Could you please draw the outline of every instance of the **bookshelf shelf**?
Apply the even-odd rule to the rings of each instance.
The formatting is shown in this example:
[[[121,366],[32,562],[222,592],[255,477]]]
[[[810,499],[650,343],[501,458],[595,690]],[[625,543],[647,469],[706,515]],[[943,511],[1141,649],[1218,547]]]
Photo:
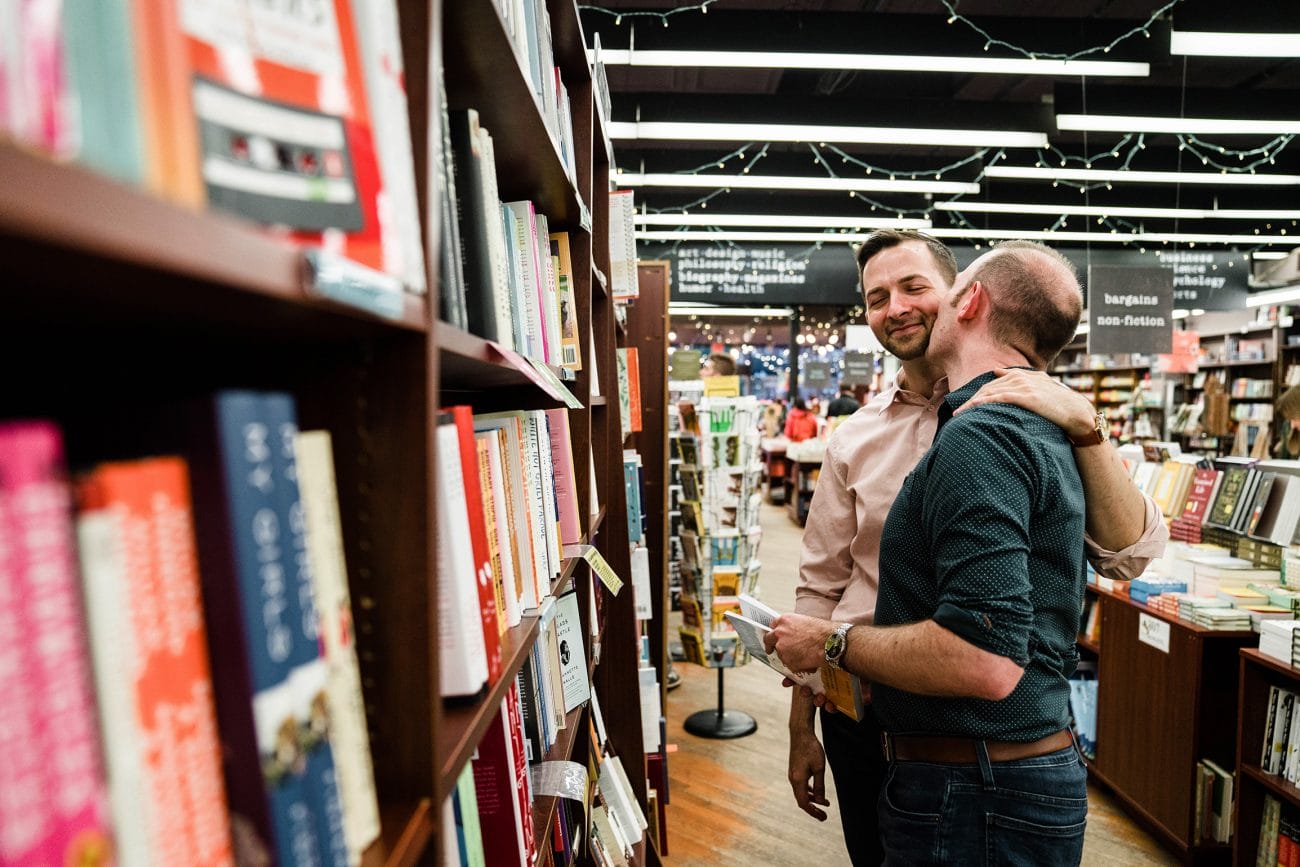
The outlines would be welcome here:
[[[500,679],[488,689],[485,695],[465,705],[453,704],[444,707],[441,719],[441,731],[437,732],[438,754],[443,757],[435,796],[439,803],[453,791],[459,773],[470,758],[515,679],[539,634],[539,619],[535,616],[523,618],[520,624],[510,629],[502,637],[501,653],[502,671]]]
[[[435,827],[428,799],[422,799],[414,805],[380,804],[382,831],[381,838],[364,851],[361,863],[362,867],[413,867],[418,864],[428,846]]]
[[[608,405],[608,399],[602,395],[590,398],[590,406],[595,407],[604,407]]]
[[[584,712],[584,707],[578,707],[566,714],[565,727],[559,734],[555,743],[547,752],[543,760],[548,762],[569,760],[573,757],[575,746],[585,738],[586,731],[581,725]],[[554,821],[555,814],[560,798],[553,796],[536,796],[533,806],[534,829],[549,829]]]
[[[511,406],[550,407],[563,405],[561,401],[539,386],[528,373],[496,354],[488,341],[440,320],[434,323],[434,336],[438,344],[441,387],[445,397],[444,403],[455,403],[467,395],[482,395],[486,392],[499,392],[504,389],[521,389],[523,393],[515,392],[508,395]]]
[[[1274,774],[1266,773],[1256,766],[1243,763],[1240,768],[1240,773],[1256,782],[1275,796],[1285,801],[1294,807],[1300,808],[1300,788],[1287,782],[1282,778]]]
[[[1247,367],[1268,366],[1277,363],[1275,358],[1243,360],[1217,362],[1202,362],[1197,365],[1201,369],[1217,369]]]
[[[427,308],[422,296],[406,295],[400,319],[391,320],[309,295],[306,260],[301,251],[267,236],[251,225],[225,215],[185,209],[76,166],[60,164],[0,142],[0,250],[12,275],[32,284],[31,291],[7,293],[6,307],[11,314],[24,309],[32,314],[93,321],[149,322],[160,325],[176,320],[201,321],[207,327],[263,329],[274,326],[328,336],[390,330],[427,331]]]
[[[603,294],[608,294],[608,280],[605,274],[597,267],[593,266],[592,272],[598,286]]]

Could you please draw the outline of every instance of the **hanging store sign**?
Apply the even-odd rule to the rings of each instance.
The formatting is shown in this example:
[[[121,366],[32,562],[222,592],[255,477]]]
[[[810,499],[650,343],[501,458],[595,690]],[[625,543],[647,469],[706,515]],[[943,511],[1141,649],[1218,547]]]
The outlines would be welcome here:
[[[802,366],[801,378],[803,386],[810,389],[819,390],[829,387],[831,383],[830,363],[822,361],[807,361]]]
[[[841,385],[870,385],[873,379],[875,370],[875,360],[873,355],[864,352],[846,351],[843,356],[844,366],[841,381]]]
[[[1089,315],[1088,354],[1140,353],[1145,354],[1168,353],[1172,350],[1173,275],[1170,269],[1159,267],[1130,267],[1093,264],[1088,271],[1088,309]]]
[[[807,245],[699,244],[661,245],[641,242],[637,248],[641,259],[668,259],[671,263],[671,301],[723,304],[820,304],[849,306],[861,303],[854,252],[847,243],[837,243],[810,250]]]

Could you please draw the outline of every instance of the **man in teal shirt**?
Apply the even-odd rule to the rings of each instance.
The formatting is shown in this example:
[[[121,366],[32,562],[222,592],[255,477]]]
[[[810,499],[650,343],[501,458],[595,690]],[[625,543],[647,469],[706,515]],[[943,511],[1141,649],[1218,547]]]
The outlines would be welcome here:
[[[1066,678],[1076,662],[1074,646],[1083,589],[1084,496],[1069,441],[1061,429],[1030,412],[1005,404],[984,404],[941,424],[933,446],[903,485],[882,532],[880,593],[874,626],[840,627],[827,639],[820,621],[789,614],[775,623],[774,650],[794,669],[814,668],[827,659],[870,680],[891,766],[879,806],[882,838],[888,863],[951,863],[1074,864],[1080,859],[1087,806],[1085,773],[1069,734]],[[1000,367],[1045,368],[1075,332],[1083,303],[1076,275],[1067,260],[1042,245],[1015,241],[995,248],[959,275],[949,301],[940,307],[929,346],[955,386],[942,410],[957,410]]]

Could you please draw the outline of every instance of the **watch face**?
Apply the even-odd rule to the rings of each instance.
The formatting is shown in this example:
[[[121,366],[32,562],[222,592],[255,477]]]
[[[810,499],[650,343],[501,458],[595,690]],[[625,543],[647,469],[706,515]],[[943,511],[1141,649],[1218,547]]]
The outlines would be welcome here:
[[[827,638],[824,647],[825,657],[829,660],[834,660],[839,658],[843,653],[845,646],[845,636],[841,631],[837,630]]]

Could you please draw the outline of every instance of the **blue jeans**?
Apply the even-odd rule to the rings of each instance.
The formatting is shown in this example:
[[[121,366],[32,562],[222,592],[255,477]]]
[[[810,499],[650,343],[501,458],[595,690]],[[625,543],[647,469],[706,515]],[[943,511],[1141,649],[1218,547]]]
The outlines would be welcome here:
[[[892,762],[879,801],[879,818],[887,865],[969,864],[974,865],[1078,865],[1081,860],[1087,811],[1086,770],[1074,747],[1042,756],[992,765],[982,751],[980,764],[937,764],[921,762]]]

